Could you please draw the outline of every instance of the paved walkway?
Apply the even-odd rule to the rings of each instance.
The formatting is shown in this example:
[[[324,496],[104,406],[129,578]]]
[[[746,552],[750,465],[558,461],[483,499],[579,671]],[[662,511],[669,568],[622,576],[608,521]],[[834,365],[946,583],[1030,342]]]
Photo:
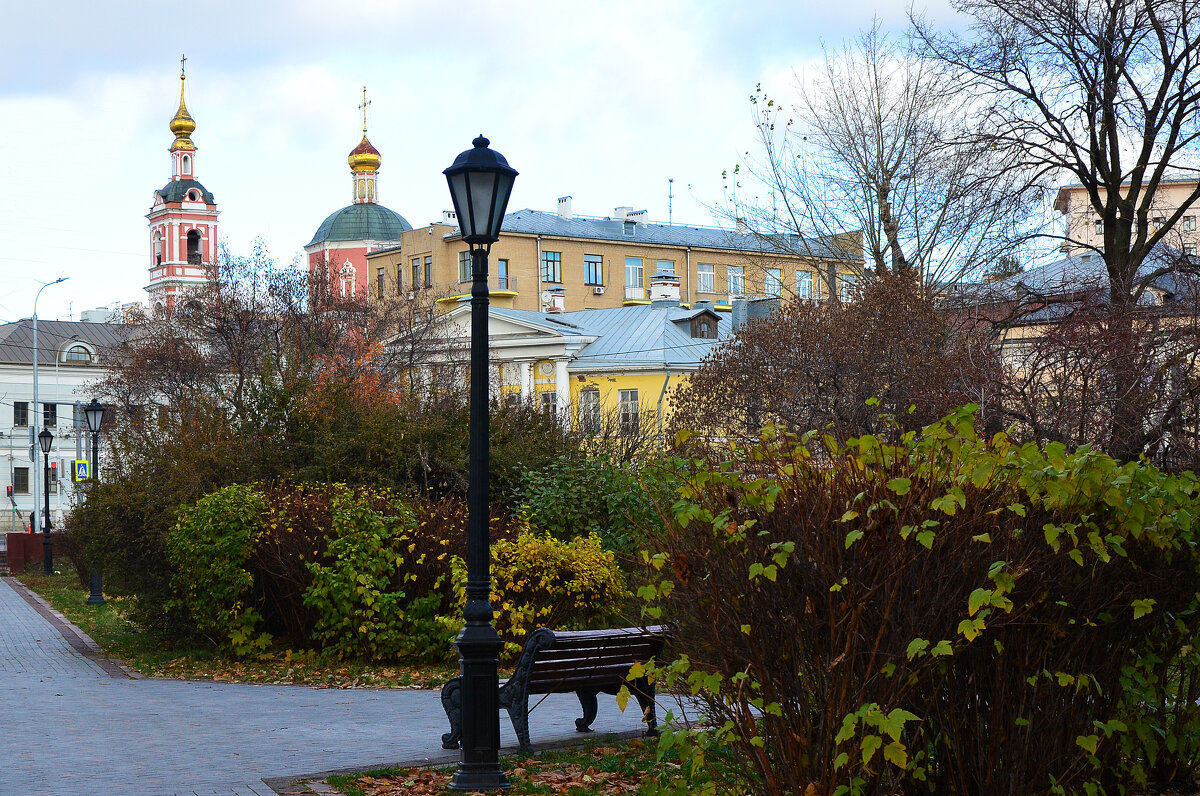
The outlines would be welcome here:
[[[458,753],[440,749],[440,736],[447,728],[438,692],[406,690],[340,690],[128,678],[109,662],[97,659],[85,636],[73,639],[70,626],[65,634],[17,592],[11,580],[0,579],[0,780],[0,795],[9,796],[162,796],[177,794],[275,796],[263,780],[336,770],[425,761],[454,761]],[[578,739],[573,723],[579,712],[574,695],[552,695],[533,713],[531,727],[535,746],[550,746]],[[620,713],[612,699],[602,699],[595,729],[600,732],[632,732],[641,726],[635,711]],[[501,717],[502,746],[515,751],[516,740],[506,716]]]

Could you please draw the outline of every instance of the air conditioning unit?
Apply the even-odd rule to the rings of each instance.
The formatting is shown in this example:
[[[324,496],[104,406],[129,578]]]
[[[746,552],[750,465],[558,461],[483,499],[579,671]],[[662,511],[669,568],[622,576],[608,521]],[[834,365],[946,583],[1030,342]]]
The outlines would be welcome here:
[[[593,295],[603,295],[605,292],[605,286],[593,286]]]

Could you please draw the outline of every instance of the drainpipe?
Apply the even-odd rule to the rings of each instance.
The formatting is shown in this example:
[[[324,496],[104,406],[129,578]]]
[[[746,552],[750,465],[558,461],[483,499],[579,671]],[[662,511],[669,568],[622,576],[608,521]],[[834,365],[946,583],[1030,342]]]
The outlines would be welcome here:
[[[662,406],[671,375],[671,371],[668,365],[663,385],[657,404],[658,426],[658,434],[661,440],[663,433],[663,417]]]
[[[693,305],[697,299],[693,287],[692,275],[690,265],[690,253],[691,251],[690,246],[685,248],[685,272],[687,281],[689,304]]]
[[[535,303],[536,311],[542,312],[542,301],[541,296],[542,290],[541,267],[541,235],[536,236],[536,259],[535,268],[537,276],[537,287],[535,295]]]

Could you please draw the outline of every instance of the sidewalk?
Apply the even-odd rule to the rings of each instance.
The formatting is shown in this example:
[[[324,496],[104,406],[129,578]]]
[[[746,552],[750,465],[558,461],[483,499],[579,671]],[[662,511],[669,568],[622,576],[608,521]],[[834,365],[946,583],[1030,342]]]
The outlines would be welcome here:
[[[0,580],[0,743],[6,758],[0,768],[0,793],[24,796],[165,796],[169,794],[275,796],[264,778],[276,784],[318,772],[408,763],[457,760],[458,752],[441,750],[440,737],[447,727],[438,692],[406,690],[342,690],[147,679],[135,680],[86,656],[13,589],[21,586],[6,578]],[[530,723],[536,747],[575,742],[574,719],[579,715],[578,700],[571,694],[550,696],[534,713]],[[621,713],[612,699],[601,699],[595,729],[600,733],[633,733],[641,727],[636,711]],[[515,751],[516,739],[503,713],[500,738],[507,751]]]

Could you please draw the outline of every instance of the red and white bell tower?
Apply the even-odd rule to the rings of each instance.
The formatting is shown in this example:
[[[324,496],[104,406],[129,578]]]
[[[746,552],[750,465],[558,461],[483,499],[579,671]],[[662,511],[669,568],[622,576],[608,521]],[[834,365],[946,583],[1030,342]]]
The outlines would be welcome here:
[[[161,189],[155,191],[151,210],[147,217],[149,221],[151,262],[149,282],[146,286],[152,313],[170,313],[188,290],[202,285],[215,274],[217,258],[217,210],[214,197],[195,177],[195,146],[190,137],[196,126],[185,107],[184,94],[186,79],[184,56],[181,60],[181,87],[179,109],[168,127],[176,137],[169,150],[171,161],[171,180]]]

